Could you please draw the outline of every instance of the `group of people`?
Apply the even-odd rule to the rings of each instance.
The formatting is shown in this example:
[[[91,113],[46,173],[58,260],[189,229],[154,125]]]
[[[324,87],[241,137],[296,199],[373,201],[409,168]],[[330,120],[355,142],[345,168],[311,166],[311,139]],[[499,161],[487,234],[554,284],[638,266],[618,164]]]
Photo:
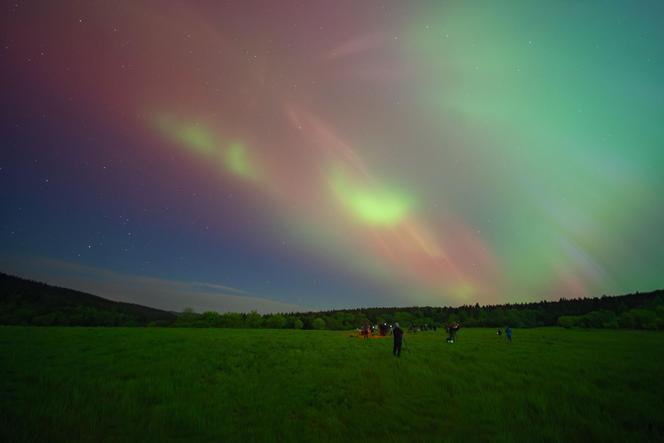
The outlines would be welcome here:
[[[399,357],[400,355],[404,337],[404,331],[400,328],[398,323],[395,322],[392,333],[394,337],[393,355]],[[446,330],[448,334],[447,339],[447,343],[454,343],[458,332],[461,328],[461,324],[454,322],[446,325]],[[505,328],[505,335],[506,339],[510,344],[512,341],[512,330],[509,326]],[[503,332],[501,328],[497,330],[497,335],[501,336]]]
[[[505,330],[506,341],[507,340],[510,344],[512,341],[512,331],[511,327],[508,326]],[[502,329],[498,328],[500,329],[497,329],[497,335],[500,336],[502,335]]]
[[[388,331],[392,328],[385,322],[377,326],[371,325],[367,322],[365,322],[360,329],[360,333],[363,338],[367,339],[375,334],[377,329],[380,337],[383,337],[387,335]]]
[[[388,326],[387,323],[383,323],[378,327],[380,336],[384,337],[387,335],[387,331],[389,330],[394,339],[393,352],[394,356],[400,357],[403,341],[404,332],[397,321],[392,326]],[[366,321],[360,329],[360,334],[364,339],[368,339],[373,333],[374,328]]]
[[[393,356],[400,357],[401,352],[404,341],[404,331],[396,321],[392,326],[388,326],[386,322],[378,326],[380,336],[386,336],[388,329],[393,337]],[[454,322],[446,325],[447,337],[447,343],[454,343],[458,332],[461,328],[461,324],[457,322]],[[361,334],[366,340],[372,332],[372,328],[367,321],[365,322],[360,331]],[[510,344],[512,341],[512,329],[508,326],[504,331],[506,339]],[[495,331],[498,336],[502,336],[503,330],[499,328]]]

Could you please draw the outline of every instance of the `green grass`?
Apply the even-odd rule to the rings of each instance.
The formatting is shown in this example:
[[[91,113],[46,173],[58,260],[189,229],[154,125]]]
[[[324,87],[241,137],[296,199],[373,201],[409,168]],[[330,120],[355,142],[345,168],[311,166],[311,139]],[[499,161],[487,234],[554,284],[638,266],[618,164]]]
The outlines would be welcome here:
[[[391,355],[391,339],[366,341],[349,337],[349,333],[323,331],[130,328],[54,328],[0,327],[0,441],[315,441],[322,440],[345,441],[661,441],[664,437],[664,332],[541,329],[515,330],[511,346],[489,329],[462,329],[457,344],[446,344],[442,332],[407,335],[406,349],[399,360]]]

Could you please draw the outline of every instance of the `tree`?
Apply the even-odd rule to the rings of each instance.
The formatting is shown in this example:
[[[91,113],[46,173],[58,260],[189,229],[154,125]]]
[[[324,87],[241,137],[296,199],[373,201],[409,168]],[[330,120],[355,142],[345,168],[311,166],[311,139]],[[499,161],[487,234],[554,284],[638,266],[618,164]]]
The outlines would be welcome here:
[[[198,318],[198,314],[195,313],[191,307],[186,307],[178,317],[176,321],[176,325],[181,326],[193,326]]]
[[[244,326],[244,320],[243,315],[239,313],[228,312],[221,315],[220,323],[221,327],[240,328]]]
[[[635,328],[635,320],[630,310],[626,310],[628,311],[623,312],[618,319],[618,321],[620,328],[626,328],[628,329]]]
[[[253,310],[248,314],[246,315],[245,322],[245,326],[249,328],[258,328],[260,327],[262,323],[262,319],[261,315],[256,312],[258,311]]]
[[[642,309],[633,309],[629,311],[634,319],[634,327],[641,329],[658,329],[658,324],[657,314],[654,310]]]
[[[275,329],[280,329],[285,327],[287,322],[286,318],[280,314],[274,314],[276,315],[271,315],[264,319],[263,323],[265,327]]]
[[[312,323],[312,325],[313,329],[320,330],[326,329],[325,328],[326,325],[325,322],[322,318],[318,317],[319,318],[314,319]]]
[[[579,325],[579,316],[560,316],[558,319],[558,325],[567,328],[575,327]]]
[[[336,318],[336,316],[328,316],[325,320],[326,324],[326,328],[330,330],[340,330],[344,329],[343,323]]]
[[[218,327],[222,326],[222,318],[220,314],[216,312],[212,311],[207,311],[201,314],[200,319],[201,323],[208,327]]]
[[[400,323],[401,327],[408,327],[414,321],[416,317],[412,314],[408,312],[397,312],[394,316],[395,321]]]
[[[592,311],[587,314],[583,316],[584,320],[588,327],[599,328],[618,328],[618,322],[615,313],[611,311],[607,310],[599,310],[597,311]]]

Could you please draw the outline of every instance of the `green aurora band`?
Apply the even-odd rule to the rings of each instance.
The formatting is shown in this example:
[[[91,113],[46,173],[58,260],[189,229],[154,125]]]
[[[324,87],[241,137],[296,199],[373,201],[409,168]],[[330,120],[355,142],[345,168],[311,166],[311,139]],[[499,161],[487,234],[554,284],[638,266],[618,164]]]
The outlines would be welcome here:
[[[356,220],[369,225],[383,227],[389,227],[396,226],[406,218],[412,205],[411,200],[400,193],[384,189],[378,189],[368,186],[359,186],[351,184],[340,172],[336,171],[330,175],[329,181],[330,187],[333,193]]]
[[[246,149],[243,144],[237,142],[230,145],[225,155],[225,163],[227,170],[236,175],[248,179],[253,179],[257,177],[256,167],[251,163]]]
[[[254,179],[258,177],[257,167],[251,161],[245,145],[240,142],[229,143],[227,149],[222,148],[223,143],[219,141],[212,131],[200,123],[180,120],[166,114],[158,114],[153,119],[153,126],[157,131],[171,141],[198,155],[204,156],[221,155],[224,168],[233,175],[248,179]]]

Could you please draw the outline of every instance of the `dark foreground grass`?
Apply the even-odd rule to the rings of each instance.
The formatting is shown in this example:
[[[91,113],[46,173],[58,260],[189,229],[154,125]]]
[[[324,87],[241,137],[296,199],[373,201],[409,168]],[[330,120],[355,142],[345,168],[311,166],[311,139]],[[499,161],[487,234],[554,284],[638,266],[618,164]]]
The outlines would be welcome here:
[[[664,333],[631,331],[584,331],[547,328],[514,331],[515,342],[510,346],[488,329],[462,329],[457,343],[448,345],[442,332],[407,335],[406,349],[400,360],[391,356],[391,339],[362,341],[342,332],[277,330],[48,328],[1,327],[0,332],[0,441],[359,441],[662,441],[664,437]]]

